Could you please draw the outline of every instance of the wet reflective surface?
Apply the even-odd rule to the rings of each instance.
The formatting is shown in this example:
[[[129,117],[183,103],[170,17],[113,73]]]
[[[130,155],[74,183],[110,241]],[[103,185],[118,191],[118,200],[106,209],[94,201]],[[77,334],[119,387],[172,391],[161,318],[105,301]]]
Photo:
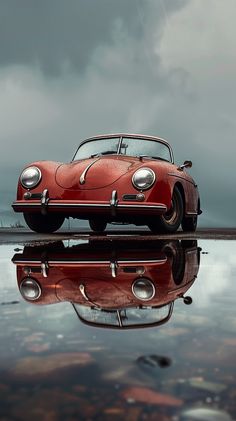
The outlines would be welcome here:
[[[231,241],[181,241],[148,242],[85,242],[66,241],[51,245],[29,246],[0,246],[0,273],[1,296],[0,303],[0,371],[0,420],[32,420],[104,420],[228,420],[236,418],[235,355],[236,336],[235,283],[236,264],[235,259],[236,243]]]

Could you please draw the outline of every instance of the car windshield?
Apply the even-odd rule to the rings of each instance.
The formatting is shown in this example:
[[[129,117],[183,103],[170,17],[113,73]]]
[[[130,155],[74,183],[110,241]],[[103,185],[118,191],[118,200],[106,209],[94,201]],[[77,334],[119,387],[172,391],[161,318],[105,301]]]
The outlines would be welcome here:
[[[93,308],[88,307],[74,303],[73,306],[78,316],[81,320],[94,325],[100,325],[120,328],[124,328],[130,326],[136,327],[140,326],[145,327],[145,325],[156,324],[164,322],[168,320],[172,312],[173,305],[170,303],[166,305],[161,307],[145,308],[131,308],[112,310],[108,310]]]
[[[115,138],[105,138],[93,140],[90,140],[84,143],[80,146],[79,147],[76,154],[74,158],[74,160],[83,159],[95,156],[101,154],[109,154],[107,153],[113,154],[111,153],[117,154],[118,149],[120,141],[121,140],[117,137],[113,137]]]
[[[89,140],[81,145],[78,149],[73,159],[76,160],[99,156],[101,155],[116,154],[139,157],[141,156],[150,157],[155,159],[159,159],[171,162],[172,160],[170,149],[166,144],[161,142],[161,141],[144,138],[126,137],[119,138],[118,136],[113,138],[105,138]]]

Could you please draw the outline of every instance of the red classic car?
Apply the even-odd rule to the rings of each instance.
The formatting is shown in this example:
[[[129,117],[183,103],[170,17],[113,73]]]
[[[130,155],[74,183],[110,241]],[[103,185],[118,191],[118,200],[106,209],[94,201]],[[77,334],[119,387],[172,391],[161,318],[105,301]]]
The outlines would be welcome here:
[[[33,230],[37,232],[53,232],[60,228],[65,218],[71,217],[89,220],[91,229],[95,231],[104,231],[108,222],[132,223],[138,225],[148,225],[152,232],[175,232],[181,224],[184,231],[192,231],[196,229],[198,216],[201,212],[199,195],[196,183],[185,169],[192,166],[191,161],[185,161],[183,165],[178,166],[174,164],[173,152],[167,141],[158,137],[132,134],[108,134],[85,139],[79,146],[71,162],[66,164],[49,161],[37,161],[27,166],[21,173],[18,184],[17,199],[12,205],[15,212],[23,212],[26,223]]]
[[[51,246],[25,247],[24,252],[15,254],[12,260],[17,266],[17,280],[20,293],[25,300],[37,305],[46,305],[66,301],[71,302],[80,320],[85,323],[100,327],[127,328],[157,326],[167,322],[171,317],[175,299],[182,298],[186,304],[191,304],[191,297],[184,297],[185,292],[189,289],[197,277],[200,260],[200,250],[196,242],[182,242],[177,241],[148,243],[134,244],[126,241],[113,245],[102,242],[99,248],[91,244],[81,244],[64,248],[61,242],[60,247]]]

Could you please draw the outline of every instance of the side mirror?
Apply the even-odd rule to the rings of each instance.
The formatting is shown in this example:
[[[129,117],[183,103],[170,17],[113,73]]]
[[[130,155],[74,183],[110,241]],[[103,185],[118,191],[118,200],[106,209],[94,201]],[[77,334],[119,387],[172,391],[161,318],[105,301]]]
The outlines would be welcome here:
[[[178,170],[183,170],[185,168],[191,168],[192,166],[192,162],[193,161],[188,160],[184,161],[184,164],[180,165],[178,168]]]

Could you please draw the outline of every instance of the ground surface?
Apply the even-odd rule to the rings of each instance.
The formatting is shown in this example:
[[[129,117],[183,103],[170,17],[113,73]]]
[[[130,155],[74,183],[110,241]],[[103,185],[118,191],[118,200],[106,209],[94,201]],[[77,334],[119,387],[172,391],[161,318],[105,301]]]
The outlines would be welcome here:
[[[70,238],[79,239],[83,239],[98,240],[117,240],[126,238],[128,240],[147,240],[170,239],[168,238],[177,239],[215,239],[236,240],[236,228],[222,228],[200,229],[193,233],[185,233],[179,230],[176,234],[157,235],[153,235],[148,229],[122,228],[118,226],[115,226],[101,234],[93,234],[90,230],[83,228],[72,230],[61,230],[53,234],[37,234],[25,228],[0,228],[0,244],[13,243],[43,242],[65,240]]]

